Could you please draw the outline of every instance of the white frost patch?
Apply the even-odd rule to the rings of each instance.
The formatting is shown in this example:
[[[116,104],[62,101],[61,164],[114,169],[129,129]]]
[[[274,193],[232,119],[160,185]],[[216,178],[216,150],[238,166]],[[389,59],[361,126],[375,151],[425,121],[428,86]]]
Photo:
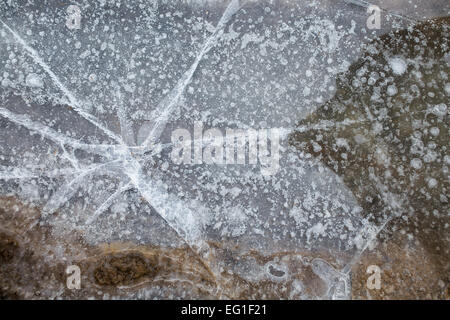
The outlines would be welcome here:
[[[309,229],[308,229],[306,233],[308,241],[309,243],[311,235],[312,237],[313,235],[315,239],[316,238],[320,236],[324,236],[325,234],[326,229],[326,225],[324,225],[320,222],[318,223]]]
[[[432,113],[439,117],[443,117],[447,115],[447,108],[446,104],[442,103],[442,104],[435,105],[432,110]]]
[[[367,223],[360,232],[352,241],[353,243],[359,251],[365,250],[367,248],[372,249],[376,243],[375,239],[378,232],[376,226],[371,224],[368,221]]]
[[[305,96],[309,96],[311,92],[310,88],[309,87],[305,87],[303,91],[303,95]]]
[[[20,188],[19,193],[20,196],[31,201],[34,201],[39,199],[40,197],[38,189],[36,185],[35,181],[30,181],[32,182],[23,183]]]
[[[430,178],[428,181],[428,186],[429,188],[433,188],[437,186],[437,180],[433,178]]]
[[[297,295],[301,294],[304,290],[304,286],[302,282],[301,281],[296,279],[292,282],[291,287],[290,299],[294,299],[296,295]],[[302,298],[304,297],[299,297]]]
[[[397,87],[394,85],[390,85],[389,87],[388,85],[387,92],[387,93],[389,96],[393,96],[397,94],[398,92]]]
[[[246,229],[246,223],[248,218],[243,210],[237,207],[232,207],[227,210],[227,216],[225,217],[226,221],[226,225],[222,232],[222,236],[227,236],[232,235],[230,236],[236,237],[241,235],[245,233]]]
[[[446,83],[445,88],[445,90],[446,94],[450,96],[450,83]]]
[[[26,85],[30,87],[42,87],[44,83],[40,76],[34,73],[31,73],[27,75],[26,80]]]
[[[389,58],[388,62],[395,75],[402,75],[406,72],[407,66],[406,62],[403,58],[399,57],[394,57],[390,59]]]
[[[245,49],[249,43],[253,43],[252,42],[257,44],[261,43],[264,39],[264,37],[262,36],[260,37],[253,33],[247,33],[243,35],[242,39],[241,50]]]
[[[336,144],[338,147],[345,148],[348,150],[350,150],[350,147],[347,140],[343,138],[337,138],[336,140]]]
[[[440,132],[439,128],[435,127],[431,127],[433,128],[430,128],[430,134],[434,136],[438,136]]]
[[[320,152],[322,149],[322,147],[317,143],[313,141],[312,143],[314,152]]]
[[[111,212],[115,214],[118,214],[127,212],[128,206],[128,204],[129,203],[121,201],[123,202],[117,202],[117,203],[112,205],[111,208]]]
[[[418,170],[422,168],[422,161],[419,159],[417,158],[415,158],[411,160],[411,165],[413,168]]]
[[[355,142],[358,144],[362,144],[367,142],[368,141],[364,136],[360,134],[356,134],[354,137]]]

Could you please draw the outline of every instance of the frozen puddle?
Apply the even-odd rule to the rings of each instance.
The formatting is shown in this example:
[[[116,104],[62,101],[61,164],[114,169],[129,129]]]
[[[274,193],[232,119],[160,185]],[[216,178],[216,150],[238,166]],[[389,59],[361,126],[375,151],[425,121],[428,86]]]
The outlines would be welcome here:
[[[48,280],[47,289],[39,289],[41,297],[150,298],[259,298],[266,299],[369,298],[375,293],[358,287],[365,282],[365,263],[384,264],[386,252],[401,260],[402,247],[429,263],[438,271],[429,286],[429,294],[445,294],[448,276],[448,119],[448,19],[420,22],[443,12],[443,5],[396,8],[389,0],[376,2],[383,8],[381,29],[368,30],[365,1],[231,1],[99,1],[83,1],[72,7],[29,1],[6,1],[0,5],[0,185],[1,197],[0,244],[8,249],[6,268],[26,268],[21,254],[26,246],[35,248],[34,268],[53,273],[66,264],[82,265],[84,289],[74,293],[57,277]],[[27,284],[0,282],[0,289],[13,286],[20,296],[34,298],[38,285],[31,274]],[[422,270],[424,279],[430,270]]]

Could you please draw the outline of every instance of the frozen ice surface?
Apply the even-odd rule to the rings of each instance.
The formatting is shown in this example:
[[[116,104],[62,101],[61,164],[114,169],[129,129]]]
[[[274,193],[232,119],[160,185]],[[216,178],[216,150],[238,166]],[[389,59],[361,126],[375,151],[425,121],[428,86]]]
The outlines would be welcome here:
[[[54,1],[3,1],[0,6],[0,189],[2,196],[14,196],[43,210],[33,225],[48,226],[61,238],[78,231],[90,246],[118,243],[174,248],[187,245],[219,279],[224,271],[257,281],[269,276],[281,282],[290,280],[286,261],[277,261],[262,267],[250,260],[242,263],[214,256],[213,242],[239,245],[239,252],[256,251],[265,256],[280,252],[321,252],[316,259],[306,262],[328,287],[319,295],[302,294],[305,285],[297,280],[290,288],[294,298],[350,298],[350,269],[392,218],[401,201],[389,192],[382,192],[386,205],[394,212],[381,222],[368,219],[359,200],[340,175],[317,158],[293,146],[287,139],[292,132],[318,129],[331,134],[336,128],[352,124],[350,119],[325,120],[314,126],[298,127],[298,123],[335,96],[339,85],[336,79],[361,57],[363,45],[380,35],[450,11],[448,4],[443,8],[426,4],[419,11],[413,4],[400,6],[396,1],[373,1],[385,9],[381,30],[367,30],[366,1],[199,1],[77,1],[80,12],[79,28],[69,28],[67,6]],[[262,175],[260,165],[175,164],[171,158],[171,135],[177,128],[187,129],[194,138],[194,128],[201,121],[204,130],[217,127],[224,135],[227,129],[260,130],[275,128],[281,131],[279,171],[272,175]],[[401,56],[387,57],[388,65],[396,76],[402,76],[415,62]],[[431,147],[428,154],[409,159],[411,166],[419,171],[427,157],[435,156]],[[136,292],[139,298],[164,297],[164,288]],[[448,102],[434,105],[433,114],[446,119]],[[335,142],[339,149],[350,151],[349,142],[343,138]],[[387,87],[387,96],[397,96],[399,88],[392,84]],[[377,81],[380,75],[374,73],[354,80]],[[388,161],[382,147],[377,151],[378,161]],[[426,182],[431,189],[438,184],[434,177]],[[314,141],[314,152],[320,152],[323,148]],[[367,136],[354,135],[363,144]],[[438,136],[440,128],[429,129]],[[54,251],[59,259],[66,253]],[[343,160],[350,155],[342,151]]]

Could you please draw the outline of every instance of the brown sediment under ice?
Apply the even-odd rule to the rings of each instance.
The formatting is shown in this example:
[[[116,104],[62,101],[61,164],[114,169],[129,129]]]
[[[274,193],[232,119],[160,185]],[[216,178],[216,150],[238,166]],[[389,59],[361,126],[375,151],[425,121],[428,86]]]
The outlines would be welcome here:
[[[126,243],[112,243],[92,246],[84,243],[82,235],[75,234],[71,237],[60,237],[48,227],[38,226],[30,217],[40,218],[40,209],[27,205],[13,198],[1,198],[2,215],[0,221],[1,230],[10,230],[0,232],[0,251],[6,253],[0,265],[0,293],[2,299],[47,299],[51,298],[76,299],[142,298],[265,299],[310,299],[327,297],[327,282],[317,274],[312,266],[315,260],[325,261],[333,271],[343,267],[330,254],[323,252],[275,252],[269,255],[254,251],[244,251],[237,245],[229,243],[209,243],[215,259],[225,267],[220,275],[213,274],[199,257],[188,247],[172,248]],[[375,250],[364,254],[360,262],[353,266],[351,294],[352,298],[394,298],[398,297],[413,298],[441,298],[448,297],[447,279],[439,279],[435,273],[436,267],[423,250],[412,249],[405,252],[404,248],[386,241]],[[368,264],[377,264],[383,269],[382,276],[383,285],[381,291],[368,290],[365,285],[368,276],[365,271]],[[68,275],[64,272],[69,265],[78,265],[81,270],[81,290],[69,290],[66,284]],[[237,266],[246,271],[240,273],[230,269]],[[413,276],[406,278],[406,267]]]
[[[138,245],[130,243],[117,243],[89,245],[84,242],[82,235],[73,232],[71,237],[60,236],[49,227],[34,223],[40,216],[40,209],[23,203],[12,197],[0,198],[0,205],[2,212],[0,223],[1,230],[8,230],[8,234],[1,232],[1,251],[9,258],[0,264],[0,292],[3,299],[42,299],[54,298],[77,299],[95,298],[99,299],[116,297],[125,298],[201,298],[268,299],[311,298],[325,296],[327,292],[327,284],[311,269],[311,261],[317,258],[329,261],[333,259],[327,253],[295,252],[277,252],[270,255],[251,250],[243,251],[237,244],[209,242],[214,257],[223,267],[220,274],[213,274],[205,263],[188,247],[172,248],[148,245]],[[81,271],[81,290],[68,290],[66,283],[68,275],[64,272],[69,265],[78,265]],[[234,272],[227,266],[243,268],[243,272]],[[334,268],[340,267],[335,263]]]

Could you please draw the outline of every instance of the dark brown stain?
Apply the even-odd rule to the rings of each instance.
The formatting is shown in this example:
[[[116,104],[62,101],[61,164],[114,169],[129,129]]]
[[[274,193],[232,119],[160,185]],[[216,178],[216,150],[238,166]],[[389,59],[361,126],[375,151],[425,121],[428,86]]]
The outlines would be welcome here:
[[[158,271],[156,266],[148,261],[138,252],[129,253],[114,255],[108,255],[102,259],[101,263],[94,271],[94,277],[97,283],[101,285],[115,285],[128,284],[145,276],[154,276]]]
[[[10,263],[17,254],[18,248],[19,246],[17,241],[12,237],[4,233],[0,233],[0,264],[6,263]]]

